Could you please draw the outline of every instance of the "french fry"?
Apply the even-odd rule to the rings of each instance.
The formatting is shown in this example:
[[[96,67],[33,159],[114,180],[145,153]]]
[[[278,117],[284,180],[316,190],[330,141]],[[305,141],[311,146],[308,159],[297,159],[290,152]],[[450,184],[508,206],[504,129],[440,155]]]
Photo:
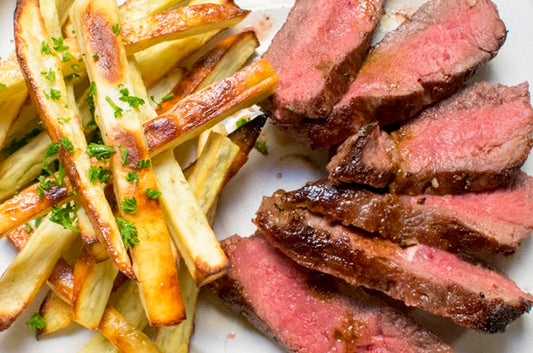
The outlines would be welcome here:
[[[72,305],[73,311],[73,320],[82,325],[93,330],[97,329],[106,308],[109,295],[113,287],[113,282],[117,274],[118,270],[111,259],[100,262],[93,256],[87,248],[83,248],[74,268],[74,281]]]
[[[8,267],[0,279],[0,331],[7,329],[20,314],[32,301],[37,292],[51,274],[62,253],[76,237],[76,233],[53,222],[47,216],[33,233],[27,243]]]
[[[206,87],[232,74],[240,68],[252,54],[258,44],[257,38],[252,31],[248,31],[231,36],[221,41],[214,47],[194,63],[188,74],[175,86],[171,89],[172,98],[161,103],[157,111],[160,114],[165,112],[172,108],[175,104],[190,94]]]
[[[2,111],[2,118],[0,121],[0,148],[3,148],[5,145],[5,141],[10,128],[13,122],[16,118],[18,114],[20,109],[25,101],[27,97],[27,92],[22,92],[12,97],[9,101],[4,101],[0,102],[0,111]]]
[[[56,295],[52,291],[48,291],[39,309],[39,313],[44,320],[46,324],[44,328],[36,331],[36,337],[40,339],[52,333],[69,326],[72,322],[72,317],[73,315],[71,306]]]
[[[119,8],[119,15],[121,19],[121,22],[126,22],[138,19],[148,15],[162,12],[167,10],[172,7],[178,7],[184,5],[189,1],[186,0],[126,0]]]
[[[114,188],[124,227],[130,228],[130,234],[139,236],[132,245],[131,252],[147,315],[151,324],[166,325],[175,324],[183,320],[185,316],[170,239],[158,201],[149,195],[148,190],[157,190],[154,174],[150,166],[150,159],[140,120],[135,110],[141,104],[136,96],[136,106],[127,107],[121,97],[129,96],[129,92],[135,92],[128,71],[128,63],[125,50],[109,24],[118,22],[118,8],[110,7],[106,0],[95,1],[77,0],[73,6],[71,15],[81,46],[86,53],[85,62],[90,77],[95,84],[96,90],[95,103],[98,118],[97,122],[107,145],[113,146],[121,151],[112,156],[111,160]]]
[[[150,136],[147,140],[150,154],[172,146],[177,145],[199,134],[202,130],[214,125],[225,117],[234,113],[242,107],[253,105],[273,93],[277,78],[271,66],[266,61],[262,60],[245,67],[233,75],[191,95],[177,104],[175,109],[145,123],[144,128],[145,136]],[[0,215],[1,237],[8,231],[36,217],[47,210],[46,205],[50,205],[50,200],[45,198],[41,200],[37,194],[37,186],[33,185],[23,190],[12,199],[4,202],[0,207]],[[55,202],[66,199],[68,193],[64,190],[58,194],[65,197],[54,198]],[[22,204],[28,205],[27,209],[16,206]],[[42,202],[43,206],[34,204]]]
[[[121,33],[124,38],[123,43],[126,47],[127,54],[131,54],[139,52],[161,42],[179,39],[202,34],[206,32],[214,31],[233,26],[242,21],[250,12],[233,5],[203,4],[178,8],[162,13],[150,16],[124,23],[121,27]]]
[[[54,143],[60,144],[61,148],[59,154],[61,162],[65,169],[70,181],[76,189],[80,200],[98,234],[101,242],[106,244],[108,252],[121,272],[132,278],[135,277],[131,263],[127,253],[111,208],[107,202],[102,187],[95,183],[91,182],[89,172],[91,164],[87,151],[87,145],[79,117],[76,110],[72,105],[74,98],[69,98],[70,94],[61,74],[61,63],[59,57],[53,54],[50,49],[54,46],[48,36],[40,10],[38,0],[23,0],[18,3],[15,15],[16,52],[26,77],[30,83],[32,96],[49,135]],[[61,187],[63,182],[59,178],[56,184]],[[36,48],[35,43],[42,43]]]
[[[19,113],[10,126],[4,142],[4,147],[2,151],[3,153],[10,154],[14,152],[19,148],[25,145],[28,141],[39,133],[42,129],[39,123],[40,119],[37,111],[33,105],[30,98],[26,100],[19,111]]]

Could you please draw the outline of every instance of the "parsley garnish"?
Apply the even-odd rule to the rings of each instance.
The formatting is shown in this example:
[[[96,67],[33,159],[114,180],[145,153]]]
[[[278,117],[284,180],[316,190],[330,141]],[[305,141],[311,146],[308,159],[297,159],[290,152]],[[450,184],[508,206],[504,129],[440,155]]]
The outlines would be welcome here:
[[[53,38],[53,37],[51,38],[54,44],[54,50],[58,52],[64,51],[69,49],[69,47],[64,45],[63,42],[63,37]]]
[[[44,175],[40,175],[38,178],[40,184],[39,185],[37,188],[37,192],[40,198],[41,196],[41,199],[44,195],[44,191],[48,191],[52,188],[52,184],[51,180],[47,179],[46,178]]]
[[[119,23],[115,23],[112,27],[113,32],[115,35],[119,35],[121,31],[120,26],[120,24]]]
[[[52,143],[47,149],[45,153],[45,159],[50,157],[58,153],[60,148],[60,144],[58,143]]]
[[[52,88],[50,92],[50,98],[54,100],[59,100],[61,98],[61,94],[59,90]]]
[[[44,319],[39,313],[35,312],[31,314],[30,320],[26,322],[26,324],[31,330],[35,331],[44,329],[46,327],[46,323]]]
[[[99,55],[98,54],[94,54],[92,57],[94,60],[95,61],[99,60]]]
[[[72,55],[70,52],[66,52],[64,53],[63,53],[61,58],[61,62],[65,62],[64,63],[69,61],[73,59],[74,59],[73,53]]]
[[[236,127],[239,128],[244,125],[250,121],[250,118],[243,118],[239,119],[236,123]]]
[[[89,180],[93,183],[94,183],[98,180],[106,185],[110,178],[110,174],[108,170],[101,167],[102,166],[95,167],[97,166],[91,166],[89,169]]]
[[[144,160],[140,160],[137,164],[136,167],[139,169],[149,168],[151,165],[151,161],[148,159]]]
[[[114,116],[115,118],[120,117],[122,116],[123,110],[123,109],[117,106],[108,95],[107,97],[106,95],[105,99],[111,106],[114,110]]]
[[[62,137],[60,141],[62,146],[68,151],[72,153],[74,151],[74,147],[70,140],[68,138],[64,137]]]
[[[142,98],[129,95],[129,90],[126,88],[124,88],[119,91],[122,95],[119,99],[121,101],[128,103],[130,107],[136,109],[141,105],[145,104],[145,102]]]
[[[133,247],[136,244],[140,242],[138,238],[138,233],[136,228],[134,224],[121,217],[117,217],[117,222],[122,239],[125,246]]]
[[[2,91],[8,86],[6,84],[2,83],[0,83],[0,91]]]
[[[79,65],[75,64],[72,64],[71,67],[73,71],[77,71],[79,69]]]
[[[128,161],[129,151],[130,150],[126,147],[123,147],[119,144],[118,148],[119,147],[122,159],[122,165],[126,165]]]
[[[267,148],[266,141],[262,140],[257,140],[254,146],[255,149],[261,153],[261,154],[266,155],[268,154],[268,150]]]
[[[37,228],[40,224],[42,220],[42,217],[38,217],[35,221],[35,223],[34,227]]]
[[[90,143],[87,148],[86,154],[87,153],[90,157],[94,157],[99,161],[103,161],[108,160],[115,151],[112,147],[107,145],[94,143]]]
[[[137,202],[135,198],[133,197],[126,197],[121,204],[122,210],[126,213],[135,213],[137,210]]]
[[[175,94],[174,96],[174,93],[170,92],[172,93],[169,93],[163,97],[161,98],[161,102],[163,102],[171,99],[174,98]]]
[[[131,184],[138,181],[139,179],[138,174],[135,172],[129,172],[126,177],[127,182],[129,182]]]
[[[48,55],[52,55],[52,52],[49,45],[43,41],[41,43],[41,53]]]
[[[75,222],[77,218],[77,214],[78,206],[71,203],[67,203],[62,207],[54,205],[50,214],[50,221],[62,225],[65,229],[69,229],[76,232],[80,232],[78,228],[74,226],[74,222]]]
[[[292,106],[287,106],[287,108],[286,106],[287,110],[291,111],[289,112],[294,112],[295,110],[296,109]]]
[[[26,224],[25,227],[26,233],[31,233],[33,229],[31,225],[30,224]]]
[[[69,117],[61,117],[59,118],[58,119],[58,123],[62,125],[69,122],[72,119]]]
[[[50,68],[48,72],[41,72],[41,73],[45,78],[48,82],[53,83],[54,83],[56,79],[56,75],[54,71],[51,69]]]
[[[149,199],[156,200],[161,196],[161,192],[158,190],[149,188],[149,189],[146,190],[146,194]]]

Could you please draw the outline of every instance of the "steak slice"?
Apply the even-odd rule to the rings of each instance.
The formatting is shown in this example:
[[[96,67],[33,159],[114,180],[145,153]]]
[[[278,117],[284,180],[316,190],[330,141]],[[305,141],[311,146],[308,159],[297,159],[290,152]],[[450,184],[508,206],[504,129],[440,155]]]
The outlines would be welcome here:
[[[511,254],[519,247],[522,240],[530,235],[533,230],[533,179],[524,173],[520,173],[512,185],[508,187],[489,192],[469,193],[458,195],[420,195],[416,196],[385,194],[377,193],[356,185],[336,185],[326,180],[318,181],[291,192],[277,191],[272,197],[276,204],[288,209],[302,207],[323,215],[329,220],[340,222],[346,226],[354,226],[372,233],[377,233],[403,246],[420,243],[458,253],[496,253]]]
[[[331,180],[349,183],[354,182],[381,188],[389,184],[389,190],[397,193],[418,194],[422,193],[447,194],[493,189],[511,183],[528,156],[532,145],[533,115],[527,83],[511,87],[480,82],[424,111],[414,119],[390,134],[380,131],[376,124],[366,126],[343,143],[328,165]]]
[[[233,266],[227,276],[217,280],[208,286],[235,311],[246,316],[257,328],[271,336],[290,352],[312,353],[335,352],[396,352],[400,353],[417,352],[452,352],[451,348],[438,340],[435,336],[416,325],[412,319],[393,309],[380,299],[361,288],[349,287],[330,277],[301,267],[284,256],[260,237],[241,238],[236,235],[223,241],[222,245]]]
[[[297,0],[281,30],[277,33],[264,56],[274,67],[278,75],[278,82],[275,93],[270,102],[273,121],[280,124],[294,124],[305,118],[323,118],[329,114],[332,108],[351,83],[370,47],[373,33],[382,12],[383,0]]]
[[[338,277],[353,285],[361,285],[367,288],[378,290],[404,303],[453,320],[457,324],[470,328],[491,333],[504,331],[508,324],[530,309],[533,297],[523,292],[514,282],[491,270],[464,261],[450,253],[424,245],[417,245],[404,249],[394,243],[384,240],[367,238],[362,231],[351,230],[339,225],[333,225],[326,220],[303,209],[285,210],[270,199],[265,199],[257,214],[255,222],[267,240],[300,265]]]

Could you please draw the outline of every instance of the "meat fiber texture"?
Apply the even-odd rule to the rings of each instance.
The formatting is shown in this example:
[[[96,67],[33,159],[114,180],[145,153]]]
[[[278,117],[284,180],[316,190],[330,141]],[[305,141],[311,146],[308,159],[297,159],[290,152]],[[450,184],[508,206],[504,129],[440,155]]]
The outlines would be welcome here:
[[[244,238],[234,236],[223,241],[222,246],[233,265],[228,274],[208,286],[238,313],[243,313],[258,328],[276,339],[287,351],[303,353],[346,352],[395,352],[399,353],[418,352],[452,352],[451,348],[438,340],[435,336],[415,324],[413,320],[387,305],[384,301],[360,288],[351,288],[340,283],[331,277],[304,269],[281,254],[259,236]]]
[[[507,325],[529,310],[533,300],[533,296],[524,292],[511,280],[491,270],[464,261],[448,252],[424,245],[417,245],[404,249],[396,244],[386,240],[368,238],[364,232],[346,228],[339,225],[334,225],[304,209],[287,210],[273,203],[271,199],[265,199],[254,221],[267,240],[300,265],[338,277],[353,285],[360,285],[370,289],[378,290],[396,299],[403,301],[406,305],[420,308],[434,314],[449,318],[459,325],[490,333],[503,332]]]
[[[330,146],[341,142],[356,131],[364,124],[377,121],[382,125],[403,121],[419,112],[422,108],[449,96],[457,91],[478,68],[494,57],[506,38],[506,30],[495,6],[490,0],[431,0],[420,7],[418,11],[394,31],[390,32],[370,53],[365,60],[356,78],[325,120],[320,122],[308,121],[303,124],[303,129],[315,147]]]
[[[529,236],[533,230],[533,178],[521,172],[512,185],[491,192],[469,193],[458,195],[420,195],[416,196],[385,194],[376,192],[357,185],[336,185],[327,180],[317,181],[292,192],[277,191],[272,197],[274,203],[281,207],[288,209],[300,207],[325,216],[329,220],[339,222],[346,226],[353,226],[371,233],[376,233],[403,246],[407,246],[420,243],[456,253],[473,255],[496,253],[511,254],[519,247],[523,239]]]
[[[279,79],[275,93],[270,102],[273,122],[280,124],[294,124],[305,118],[323,118],[329,114],[333,106],[351,83],[369,49],[373,34],[382,12],[383,0],[297,0],[282,28],[276,35],[264,56],[274,66]]]
[[[528,156],[531,149],[533,128],[533,115],[527,83],[511,87],[480,82],[463,90],[457,94],[424,111],[415,118],[390,134],[380,131],[376,124],[366,126],[343,143],[328,165],[330,178],[339,182],[365,184],[378,188],[389,186],[390,192],[410,194],[451,194],[494,189],[511,183]]]

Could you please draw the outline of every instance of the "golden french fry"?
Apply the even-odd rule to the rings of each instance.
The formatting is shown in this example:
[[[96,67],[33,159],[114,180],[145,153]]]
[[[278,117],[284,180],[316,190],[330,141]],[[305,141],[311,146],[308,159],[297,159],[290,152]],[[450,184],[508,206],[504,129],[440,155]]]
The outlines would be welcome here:
[[[71,306],[56,295],[50,290],[45,297],[40,307],[39,313],[44,320],[46,324],[44,328],[36,331],[36,335],[38,339],[42,338],[49,334],[69,326],[72,322],[72,317],[73,315]]]

